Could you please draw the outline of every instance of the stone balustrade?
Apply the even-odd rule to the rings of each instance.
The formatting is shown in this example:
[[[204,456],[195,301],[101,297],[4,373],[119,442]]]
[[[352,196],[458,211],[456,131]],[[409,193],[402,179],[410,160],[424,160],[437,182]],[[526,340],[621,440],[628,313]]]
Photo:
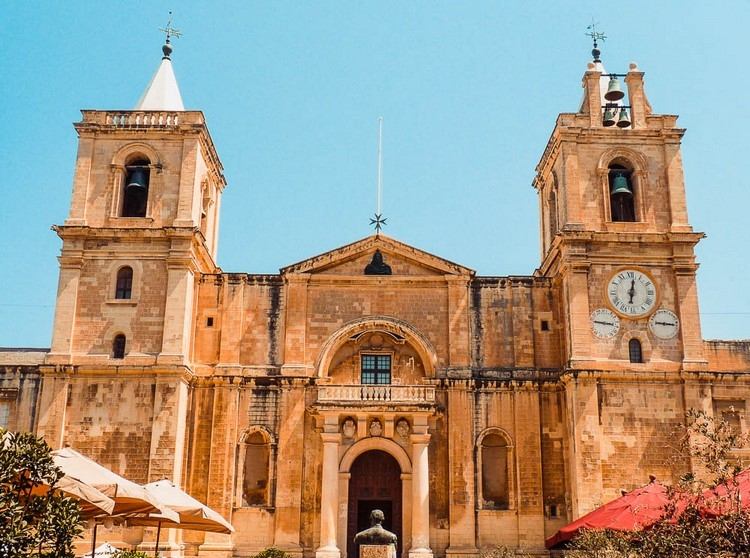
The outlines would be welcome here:
[[[318,388],[318,402],[329,404],[333,403],[360,404],[387,404],[391,403],[406,404],[435,404],[435,390],[434,386],[411,385],[325,385]]]
[[[118,127],[166,127],[177,126],[180,122],[180,112],[154,111],[129,111],[125,112],[106,112],[106,124],[112,125]]]
[[[91,125],[120,128],[174,128],[189,125],[205,125],[205,119],[202,111],[155,111],[127,110],[112,111],[82,110],[83,120],[77,124],[82,126]]]

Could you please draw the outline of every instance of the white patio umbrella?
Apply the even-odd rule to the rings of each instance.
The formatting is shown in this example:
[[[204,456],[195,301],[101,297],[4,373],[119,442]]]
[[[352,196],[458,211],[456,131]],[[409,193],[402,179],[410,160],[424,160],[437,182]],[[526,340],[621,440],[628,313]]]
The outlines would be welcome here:
[[[234,527],[218,513],[194,498],[176,486],[169,479],[143,485],[147,491],[160,501],[164,502],[168,507],[179,515],[179,521],[175,522],[165,515],[158,513],[152,513],[146,516],[137,516],[128,518],[128,524],[143,526],[157,526],[157,532],[154,556],[157,556],[161,527],[163,523],[171,528],[222,533],[227,534],[234,532]]]
[[[151,494],[143,487],[117,474],[89,458],[70,448],[64,448],[52,452],[54,462],[66,474],[94,487],[114,501],[114,507],[111,515],[123,515],[157,513],[164,516],[172,521],[179,523],[179,516],[166,505]],[[92,541],[92,553],[96,546],[96,539],[97,523],[94,521]]]
[[[66,496],[73,498],[78,502],[81,513],[81,517],[85,519],[104,514],[112,514],[116,502],[95,488],[69,475],[64,475],[54,486],[53,488],[46,484],[41,485],[32,489],[32,494],[39,495],[47,494],[50,490],[62,492]]]
[[[85,554],[80,558],[112,558],[120,549],[117,548],[108,543],[104,543],[104,544],[98,547],[92,552]]]

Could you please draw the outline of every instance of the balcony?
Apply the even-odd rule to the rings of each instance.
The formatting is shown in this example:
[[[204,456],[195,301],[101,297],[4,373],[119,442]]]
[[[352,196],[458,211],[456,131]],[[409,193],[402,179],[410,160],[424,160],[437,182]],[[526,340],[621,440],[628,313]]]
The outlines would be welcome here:
[[[318,387],[318,396],[317,401],[319,405],[330,406],[353,406],[362,407],[385,406],[435,406],[435,387],[420,385],[323,385]]]

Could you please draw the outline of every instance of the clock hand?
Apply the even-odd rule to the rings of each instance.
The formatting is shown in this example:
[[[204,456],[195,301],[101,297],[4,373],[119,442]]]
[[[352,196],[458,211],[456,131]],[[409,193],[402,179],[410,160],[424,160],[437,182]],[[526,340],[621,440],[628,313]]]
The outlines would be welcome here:
[[[594,320],[594,323],[597,324],[603,325],[614,326],[614,323],[602,321]]]
[[[628,290],[629,300],[629,304],[633,304],[633,299],[636,293],[634,286],[636,280],[632,279],[630,289]]]
[[[670,326],[674,326],[676,325],[675,323],[665,322],[656,321],[655,324],[658,325]]]

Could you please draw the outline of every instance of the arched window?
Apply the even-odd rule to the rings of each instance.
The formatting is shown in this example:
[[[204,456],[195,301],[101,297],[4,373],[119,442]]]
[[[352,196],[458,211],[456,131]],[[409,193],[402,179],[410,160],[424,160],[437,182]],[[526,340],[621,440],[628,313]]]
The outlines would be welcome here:
[[[635,192],[632,178],[633,174],[632,170],[622,164],[614,163],[609,165],[608,169],[608,179],[610,198],[610,202],[611,220],[617,222],[636,222],[635,201]]]
[[[118,299],[130,299],[132,292],[133,269],[127,265],[118,270],[116,279],[115,298]]]
[[[633,338],[629,340],[629,359],[631,363],[643,363],[643,358],[641,342],[637,339]]]
[[[245,436],[240,446],[240,457],[243,458],[240,502],[241,506],[268,506],[270,489],[269,474],[269,469],[271,453],[271,446],[267,438],[258,430]]]
[[[150,162],[147,158],[139,157],[134,159],[125,166],[125,179],[123,196],[122,213],[122,217],[145,217],[147,208],[150,174]]]
[[[549,209],[550,237],[550,243],[558,231],[558,216],[557,199],[555,191],[550,192],[548,205]]]
[[[509,447],[504,437],[496,433],[490,433],[483,437],[481,444],[481,467],[482,509],[509,509],[510,505],[509,486]]]
[[[113,358],[120,359],[124,358],[125,354],[126,342],[126,338],[124,334],[119,334],[114,337],[112,348],[112,354]]]

